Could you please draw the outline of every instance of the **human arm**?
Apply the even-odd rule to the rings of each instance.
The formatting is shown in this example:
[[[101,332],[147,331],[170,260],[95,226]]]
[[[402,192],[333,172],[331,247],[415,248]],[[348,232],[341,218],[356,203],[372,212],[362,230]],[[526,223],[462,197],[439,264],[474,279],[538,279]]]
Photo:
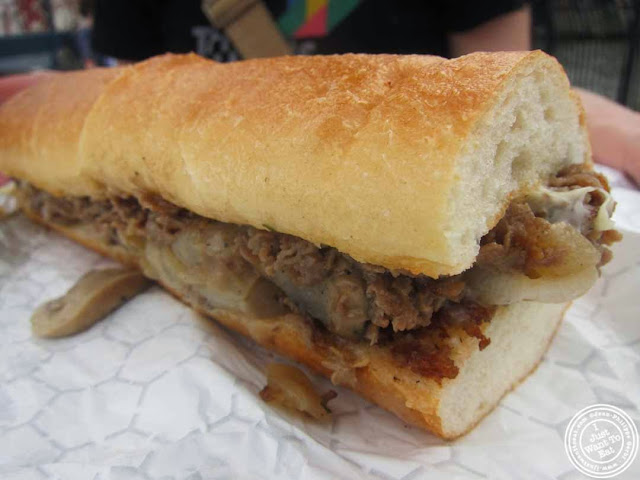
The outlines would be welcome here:
[[[640,185],[640,113],[627,108],[600,95],[580,88],[575,88],[580,96],[586,112],[587,124],[591,141],[594,161],[613,167],[627,173],[636,184]]]
[[[526,5],[521,8],[498,16],[488,21],[466,31],[450,33],[448,37],[450,51],[452,58],[476,51],[531,50],[531,8]]]
[[[11,76],[0,77],[0,105],[9,98],[23,89],[38,82],[47,75],[53,74],[48,71],[46,72],[37,72],[25,74],[9,75]]]

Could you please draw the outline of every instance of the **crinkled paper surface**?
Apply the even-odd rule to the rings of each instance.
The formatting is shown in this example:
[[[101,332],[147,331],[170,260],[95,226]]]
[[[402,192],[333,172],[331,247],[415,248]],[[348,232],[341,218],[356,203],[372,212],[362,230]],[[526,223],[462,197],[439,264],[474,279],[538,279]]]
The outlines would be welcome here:
[[[592,403],[609,403],[624,409],[637,423],[640,418],[640,193],[617,185],[613,195],[619,203],[615,219],[625,237],[599,281],[585,297],[575,302],[538,370],[511,394],[471,433],[451,444],[410,426],[344,389],[331,386],[326,380],[313,377],[320,390],[336,389],[340,395],[333,402],[333,422],[319,425],[273,409],[261,401],[256,393],[265,385],[264,366],[277,357],[196,314],[157,287],[152,287],[85,333],[67,339],[42,341],[31,336],[29,318],[36,305],[62,294],[87,270],[112,264],[97,255],[18,216],[0,222],[0,479],[159,479],[268,478],[495,479],[585,478],[570,465],[563,448],[564,429],[575,412]],[[640,478],[640,459],[618,478]],[[611,172],[619,184],[624,180]]]

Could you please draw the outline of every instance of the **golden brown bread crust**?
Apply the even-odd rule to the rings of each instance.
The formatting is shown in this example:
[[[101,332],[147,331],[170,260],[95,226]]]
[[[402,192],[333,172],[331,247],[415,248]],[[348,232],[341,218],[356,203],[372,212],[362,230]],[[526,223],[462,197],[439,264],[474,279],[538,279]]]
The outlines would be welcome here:
[[[471,265],[474,255],[462,254],[447,232],[452,220],[452,193],[458,179],[456,160],[480,122],[497,105],[502,91],[533,70],[555,78],[568,93],[568,83],[556,61],[540,52],[479,53],[451,60],[428,56],[353,55],[318,57],[283,57],[220,65],[193,55],[167,55],[118,70],[97,70],[58,76],[27,91],[0,107],[0,170],[58,195],[155,194],[205,217],[262,228],[269,227],[316,243],[333,246],[359,261],[434,276],[457,273]],[[480,221],[487,232],[509,200],[507,196],[495,203],[495,212]]]
[[[245,314],[220,309],[206,311],[196,305],[189,306],[233,330],[252,339],[261,345],[307,366],[322,375],[350,388],[369,400],[390,411],[406,422],[428,430],[444,439],[452,439],[465,434],[484,418],[493,408],[487,409],[462,431],[452,434],[443,429],[440,413],[440,401],[443,389],[456,380],[444,379],[439,381],[421,376],[394,361],[389,348],[379,345],[357,344],[328,335],[319,340],[311,324],[300,315],[291,313],[272,318],[255,318]],[[139,259],[119,246],[106,246],[82,228],[62,226],[47,222],[24,206],[27,217],[43,225],[48,226],[79,243],[101,254],[133,267],[139,268]],[[453,352],[453,358],[457,366],[462,369],[471,356],[478,351],[478,339],[469,336],[462,330],[453,335],[463,340]],[[540,360],[541,354],[524,375],[510,386],[509,392],[535,370]],[[163,285],[169,291],[179,300],[188,303],[184,297],[177,292]],[[489,324],[484,324],[479,327],[485,333]],[[507,307],[500,307],[504,314],[508,316]],[[496,404],[507,392],[493,400]]]
[[[98,69],[80,72],[51,74],[30,88],[21,92],[0,106],[0,170],[19,178],[26,179],[55,195],[77,195],[94,194],[96,190],[94,183],[81,173],[80,162],[78,155],[79,137],[84,126],[87,115],[107,84],[121,73],[121,68],[108,69]]]

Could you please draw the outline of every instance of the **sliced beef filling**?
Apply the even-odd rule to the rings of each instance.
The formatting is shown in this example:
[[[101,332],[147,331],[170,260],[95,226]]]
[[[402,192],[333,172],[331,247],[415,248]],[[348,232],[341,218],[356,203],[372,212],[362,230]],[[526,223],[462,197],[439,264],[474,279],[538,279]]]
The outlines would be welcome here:
[[[22,201],[45,220],[63,225],[93,225],[105,243],[117,243],[144,256],[152,276],[175,277],[171,288],[188,289],[205,308],[229,307],[242,309],[243,302],[256,292],[269,292],[270,296],[279,296],[286,306],[321,322],[329,330],[341,336],[354,339],[366,338],[373,343],[384,340],[395,333],[423,329],[433,324],[454,323],[461,325],[469,335],[478,336],[482,348],[488,344],[477,325],[492,318],[494,308],[482,306],[472,300],[464,274],[434,279],[422,275],[414,276],[358,262],[330,247],[317,246],[294,236],[249,227],[218,222],[200,217],[158,198],[118,198],[96,201],[85,198],[59,198],[26,184],[21,184]],[[477,265],[495,270],[524,273],[532,278],[542,275],[546,269],[566,263],[574,248],[553,224],[566,210],[546,208],[545,201],[527,197],[513,201],[503,218],[482,240]],[[549,181],[549,194],[578,198],[579,221],[573,226],[600,251],[600,264],[606,263],[611,256],[605,246],[620,238],[615,230],[600,230],[593,227],[607,197],[608,185],[602,176],[575,165],[564,170]],[[222,288],[227,278],[234,288],[223,293],[202,291]],[[211,280],[213,272],[223,272],[225,279]],[[175,275],[175,270],[189,269],[186,275]]]
[[[360,263],[330,247],[318,247],[297,237],[248,227],[221,223],[199,217],[158,198],[114,198],[109,200],[91,201],[87,198],[57,197],[23,183],[22,196],[30,210],[36,212],[46,220],[66,226],[79,224],[95,226],[97,234],[108,244],[120,244],[137,251],[150,244],[166,249],[164,256],[171,256],[174,268],[178,262],[190,268],[194,266],[194,252],[185,252],[185,246],[206,242],[223,228],[226,245],[224,256],[225,265],[239,276],[249,267],[271,281],[283,292],[282,302],[291,309],[320,321],[331,331],[348,338],[366,338],[373,343],[377,342],[380,328],[400,332],[428,326],[436,312],[457,305],[462,298],[465,286],[460,276],[435,280],[424,276],[414,277],[390,272],[384,268]],[[199,296],[198,301],[208,307],[220,306],[205,296]],[[220,251],[210,251],[210,256],[221,256]],[[206,235],[193,234],[208,230]],[[199,263],[206,260],[198,257]]]
[[[318,248],[312,244],[296,237],[249,228],[245,228],[236,240],[240,254],[258,270],[282,289],[294,307],[323,321],[330,330],[347,337],[366,335],[374,341],[379,328],[390,328],[396,332],[428,326],[435,312],[461,300],[464,284],[459,277],[436,280],[424,276],[414,277],[393,274],[387,270],[360,263],[330,247]]]
[[[561,232],[554,231],[553,224],[560,222],[570,224],[595,246],[600,256],[599,266],[606,264],[611,258],[611,251],[606,247],[621,239],[620,233],[612,229],[606,230],[595,228],[596,218],[606,199],[604,193],[610,190],[605,178],[598,173],[586,170],[579,164],[564,169],[548,181],[551,191],[561,195],[591,188],[590,192],[583,191],[584,197],[574,196],[574,205],[567,204],[564,209],[543,208],[539,203],[551,204],[550,199],[535,202],[529,197],[517,199],[511,203],[505,214],[495,227],[482,238],[480,251],[476,261],[476,265],[502,272],[523,273],[531,278],[539,278],[546,269],[564,262],[567,269],[567,256],[573,256],[577,262],[589,253],[578,251],[576,242],[568,243]]]

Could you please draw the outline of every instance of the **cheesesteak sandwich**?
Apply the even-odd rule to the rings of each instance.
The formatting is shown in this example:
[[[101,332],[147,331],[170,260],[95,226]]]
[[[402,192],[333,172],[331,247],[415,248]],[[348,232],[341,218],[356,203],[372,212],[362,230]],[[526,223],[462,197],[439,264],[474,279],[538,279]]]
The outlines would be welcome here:
[[[198,311],[354,390],[405,420],[449,439],[467,432],[539,363],[569,302],[588,290],[611,255],[607,247],[619,238],[610,219],[614,207],[605,178],[592,170],[583,112],[559,63],[541,52],[474,54],[452,60],[426,56],[367,56],[287,57],[220,64],[191,55],[165,55],[132,66],[55,75],[22,92],[0,107],[0,170],[17,179],[19,204],[26,215],[93,249],[139,269]]]

